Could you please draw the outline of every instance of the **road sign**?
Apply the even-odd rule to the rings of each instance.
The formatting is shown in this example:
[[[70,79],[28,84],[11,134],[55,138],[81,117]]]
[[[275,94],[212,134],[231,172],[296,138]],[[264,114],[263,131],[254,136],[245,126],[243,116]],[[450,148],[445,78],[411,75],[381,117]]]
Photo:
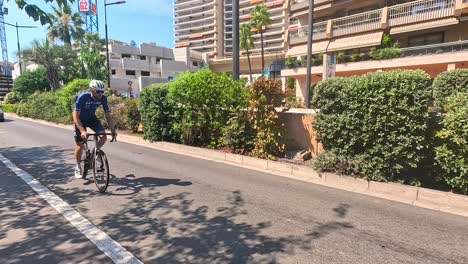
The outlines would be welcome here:
[[[324,54],[324,79],[332,78],[336,76],[336,61],[334,56],[330,55]]]
[[[269,76],[270,74],[270,68],[266,68],[263,70],[263,74]]]
[[[94,16],[97,12],[97,7],[95,3],[92,3],[91,6],[91,12]]]
[[[128,81],[128,85],[132,86],[131,85],[134,83],[132,81]]]
[[[90,11],[90,9],[89,0],[79,0],[79,11],[83,13],[86,13]]]

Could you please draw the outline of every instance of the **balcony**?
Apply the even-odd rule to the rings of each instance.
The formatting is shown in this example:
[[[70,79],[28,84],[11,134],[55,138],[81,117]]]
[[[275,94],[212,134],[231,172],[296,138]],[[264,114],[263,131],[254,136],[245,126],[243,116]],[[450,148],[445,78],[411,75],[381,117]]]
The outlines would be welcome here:
[[[456,0],[420,0],[412,2],[393,6],[372,11],[330,20],[327,22],[322,22],[314,24],[314,35],[318,34],[317,38],[314,36],[314,40],[351,35],[360,33],[399,27],[403,26],[442,19],[450,18],[455,16],[455,6]],[[305,43],[307,39],[308,30],[308,26],[304,26],[296,29],[290,27],[289,34],[289,40],[291,45]],[[331,28],[327,28],[327,23],[331,23]]]

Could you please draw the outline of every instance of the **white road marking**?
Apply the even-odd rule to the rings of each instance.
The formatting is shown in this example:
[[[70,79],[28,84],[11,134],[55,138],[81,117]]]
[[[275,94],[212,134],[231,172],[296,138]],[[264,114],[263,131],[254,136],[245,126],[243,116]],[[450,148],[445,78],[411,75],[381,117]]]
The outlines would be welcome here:
[[[104,253],[117,264],[142,264],[142,262],[124,248],[117,242],[112,239],[105,233],[80,214],[68,204],[29,174],[23,170],[19,168],[0,153],[0,160],[12,171],[25,182],[45,200],[61,214]]]

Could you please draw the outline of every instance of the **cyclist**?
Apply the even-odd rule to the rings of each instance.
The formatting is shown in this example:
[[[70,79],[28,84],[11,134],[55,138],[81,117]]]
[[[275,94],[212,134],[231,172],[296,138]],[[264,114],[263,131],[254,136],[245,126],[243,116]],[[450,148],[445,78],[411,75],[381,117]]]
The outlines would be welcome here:
[[[99,106],[102,106],[105,113],[105,116],[108,124],[111,129],[112,135],[114,138],[116,135],[112,118],[107,102],[107,98],[104,94],[104,82],[97,80],[91,81],[89,86],[90,90],[79,95],[76,100],[73,110],[74,131],[75,145],[75,157],[76,161],[75,174],[76,178],[82,178],[82,166],[81,161],[83,146],[83,142],[87,137],[87,132],[86,128],[90,128],[96,133],[105,133],[105,130],[101,123],[95,114],[96,110]],[[105,143],[107,139],[106,135],[101,135],[99,138],[98,144],[101,148]]]

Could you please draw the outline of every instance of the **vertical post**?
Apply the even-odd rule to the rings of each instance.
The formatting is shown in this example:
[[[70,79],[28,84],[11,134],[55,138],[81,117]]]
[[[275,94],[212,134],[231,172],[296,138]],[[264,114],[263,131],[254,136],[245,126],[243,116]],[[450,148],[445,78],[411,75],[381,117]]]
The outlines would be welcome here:
[[[311,84],[311,65],[312,52],[313,30],[314,8],[314,0],[309,0],[309,7],[308,28],[308,34],[307,55],[307,62],[306,83],[306,88],[304,96],[304,100],[305,106],[307,109],[309,106],[309,95]]]
[[[233,30],[233,79],[238,81],[240,72],[239,59],[240,52],[239,51],[239,0],[233,0],[233,26],[232,24]]]
[[[105,17],[105,29],[106,47],[107,67],[107,76],[108,88],[110,88],[110,77],[111,73],[110,68],[109,51],[108,37],[108,33],[107,16],[107,2],[106,0],[104,1]]]
[[[16,26],[17,40],[18,55],[18,59],[20,70],[20,75],[22,74],[22,70],[21,53],[20,45],[19,34],[19,29],[18,22],[16,22]]]

